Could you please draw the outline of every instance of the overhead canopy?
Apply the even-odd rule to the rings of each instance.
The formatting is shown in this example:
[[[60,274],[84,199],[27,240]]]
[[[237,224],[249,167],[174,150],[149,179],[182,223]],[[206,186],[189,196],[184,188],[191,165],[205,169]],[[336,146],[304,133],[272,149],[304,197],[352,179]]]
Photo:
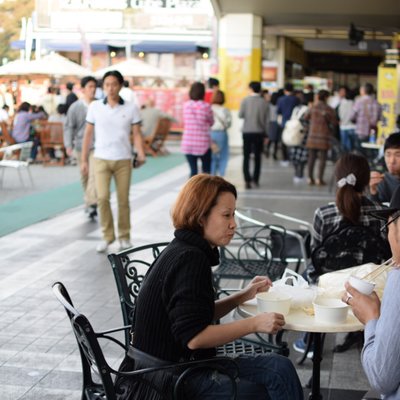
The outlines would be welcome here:
[[[58,54],[54,53],[43,57],[41,59],[28,61],[22,60],[17,60],[0,67],[0,76],[25,76],[29,77],[33,75],[60,76],[73,76],[82,77],[91,74],[91,71],[72,61]]]
[[[131,58],[127,60],[96,71],[94,76],[101,77],[106,73],[113,70],[117,70],[125,77],[133,77],[162,78],[166,78],[170,77],[166,72],[143,61],[138,59]]]
[[[216,15],[220,18],[227,14],[249,13],[263,17],[265,34],[278,35],[290,37],[302,43],[302,39],[347,39],[350,23],[354,23],[356,27],[366,32],[366,39],[391,40],[393,33],[400,32],[400,11],[399,0],[381,0],[377,1],[353,0],[338,0],[332,1],[310,0],[279,0],[211,0]]]

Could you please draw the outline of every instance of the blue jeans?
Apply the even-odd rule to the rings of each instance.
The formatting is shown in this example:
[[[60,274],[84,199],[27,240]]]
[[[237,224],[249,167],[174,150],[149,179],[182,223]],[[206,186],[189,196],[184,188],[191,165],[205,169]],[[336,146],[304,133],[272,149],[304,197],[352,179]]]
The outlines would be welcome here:
[[[209,174],[211,169],[211,149],[208,149],[206,153],[203,155],[198,155],[186,154],[186,157],[189,164],[190,170],[190,177],[194,176],[198,174],[198,168],[197,163],[199,158],[200,159],[202,163],[202,172],[205,173]]]
[[[228,161],[229,153],[229,149],[228,136],[225,130],[221,130],[211,131],[211,139],[217,144],[219,148],[219,153],[212,153],[211,168],[211,175],[217,175],[224,176],[226,169]]]
[[[237,400],[303,400],[303,391],[296,371],[291,361],[287,358],[273,353],[252,356],[242,355],[235,359],[238,365],[239,373],[237,384]],[[185,390],[186,398],[193,400],[216,400],[229,399],[231,387],[230,381],[226,376],[218,374],[214,372],[207,371],[196,375],[187,385]]]
[[[344,150],[349,152],[353,150],[357,147],[358,147],[358,138],[356,134],[354,129],[340,129],[340,131],[341,143],[344,149]]]

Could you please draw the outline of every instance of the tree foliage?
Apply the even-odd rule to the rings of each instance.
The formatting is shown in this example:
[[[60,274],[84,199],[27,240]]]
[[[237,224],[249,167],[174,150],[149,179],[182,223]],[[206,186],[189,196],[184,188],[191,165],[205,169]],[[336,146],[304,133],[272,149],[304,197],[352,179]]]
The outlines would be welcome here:
[[[2,59],[5,57],[11,60],[18,58],[19,54],[19,50],[12,50],[10,46],[11,42],[19,39],[21,28],[21,19],[24,17],[31,17],[35,4],[35,0],[5,0],[0,3],[0,65]]]

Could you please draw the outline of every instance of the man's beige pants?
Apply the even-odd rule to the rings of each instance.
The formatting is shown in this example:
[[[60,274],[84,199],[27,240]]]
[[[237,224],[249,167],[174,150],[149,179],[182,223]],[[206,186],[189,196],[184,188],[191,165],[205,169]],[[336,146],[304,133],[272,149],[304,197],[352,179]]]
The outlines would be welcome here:
[[[86,207],[97,205],[97,197],[96,193],[94,173],[93,156],[93,151],[94,150],[90,151],[88,160],[89,170],[88,175],[83,175],[81,172],[81,182],[84,192],[84,200]],[[75,154],[77,159],[79,170],[81,167],[81,152],[76,150],[75,149]]]
[[[118,207],[118,238],[121,240],[130,240],[130,216],[129,193],[132,169],[132,160],[106,160],[97,158],[93,158],[95,180],[98,208],[104,241],[110,243],[115,240],[115,236],[113,218],[110,203],[110,188],[111,178],[114,177],[116,188]]]

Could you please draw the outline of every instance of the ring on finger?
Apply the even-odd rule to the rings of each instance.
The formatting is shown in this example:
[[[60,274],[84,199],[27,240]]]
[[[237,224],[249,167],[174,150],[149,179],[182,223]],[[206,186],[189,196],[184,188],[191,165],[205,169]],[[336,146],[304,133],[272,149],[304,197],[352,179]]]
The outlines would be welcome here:
[[[352,298],[350,297],[352,296],[348,295],[345,300],[345,303],[349,305],[349,300]]]

